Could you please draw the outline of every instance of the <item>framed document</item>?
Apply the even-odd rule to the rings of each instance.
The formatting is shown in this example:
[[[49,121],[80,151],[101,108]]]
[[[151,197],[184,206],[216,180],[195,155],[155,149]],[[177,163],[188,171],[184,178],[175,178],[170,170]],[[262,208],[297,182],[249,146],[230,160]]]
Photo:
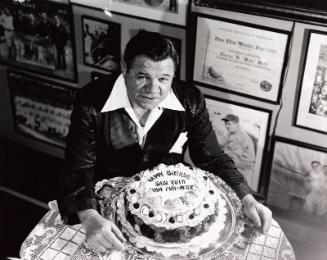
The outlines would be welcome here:
[[[206,86],[212,88],[258,99],[273,103],[278,103],[285,66],[285,59],[289,42],[289,37],[288,32],[246,24],[228,20],[219,20],[202,17],[198,17],[197,22],[196,45],[195,53],[193,78],[197,84]]]
[[[270,124],[271,111],[253,107],[226,100],[220,99],[206,95],[206,103],[210,118],[219,143],[223,149],[233,160],[238,169],[245,177],[250,187],[257,192],[259,183],[263,161],[265,156],[266,146]]]
[[[273,210],[275,216],[282,214],[287,216],[291,223],[301,223],[301,225],[296,224],[296,229],[300,227],[304,229],[296,232],[300,240],[316,235],[326,223],[325,217],[327,213],[327,209],[326,205],[327,201],[326,195],[327,179],[327,150],[314,146],[279,137],[273,139],[271,165],[269,182],[267,196],[267,203]],[[318,227],[314,230],[310,229],[314,226]],[[311,235],[306,232],[313,232]]]
[[[12,71],[8,71],[8,82],[12,104],[16,133],[45,142],[61,148],[65,148],[65,138],[68,132],[70,121],[70,117],[73,107],[73,102],[77,89],[53,82]]]
[[[101,20],[94,18],[86,16],[82,16],[83,49],[84,64],[93,67],[107,71],[111,73],[115,72],[120,70],[121,40],[121,25],[117,23],[109,21]]]
[[[4,64],[33,72],[74,82],[78,81],[77,80],[74,35],[74,30],[71,5],[56,1],[40,1],[36,0],[22,1],[9,0],[5,1],[1,1],[0,7],[3,11],[2,17],[3,21],[3,34],[0,46],[0,62]]]
[[[308,40],[304,66],[304,70],[300,86],[294,124],[299,127],[310,129],[322,133],[327,133],[327,72],[326,74],[327,66],[327,32],[323,32],[310,30]]]

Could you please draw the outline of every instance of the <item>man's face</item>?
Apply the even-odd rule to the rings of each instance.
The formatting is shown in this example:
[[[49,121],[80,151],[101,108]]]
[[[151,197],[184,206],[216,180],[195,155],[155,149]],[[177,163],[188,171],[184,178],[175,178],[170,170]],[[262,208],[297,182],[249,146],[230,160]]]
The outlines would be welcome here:
[[[238,127],[237,128],[237,123],[233,121],[225,121],[225,125],[228,132],[233,133],[237,131]]]
[[[128,70],[123,62],[122,66],[125,82],[127,89],[128,96],[134,109],[136,107],[147,110],[151,110],[154,108],[162,101],[166,98],[170,90],[174,74],[174,62],[170,57],[164,60],[160,61],[154,61],[145,56],[142,55],[135,57],[131,66]]]

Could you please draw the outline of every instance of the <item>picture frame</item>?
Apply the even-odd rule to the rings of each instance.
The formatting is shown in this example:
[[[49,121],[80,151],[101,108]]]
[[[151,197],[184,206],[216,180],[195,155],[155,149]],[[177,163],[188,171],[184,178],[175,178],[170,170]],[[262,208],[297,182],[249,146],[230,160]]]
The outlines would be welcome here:
[[[7,74],[8,84],[12,107],[15,132],[19,135],[47,143],[54,146],[65,149],[65,139],[68,133],[70,122],[70,117],[73,107],[73,103],[78,89],[51,81],[46,80],[19,72],[8,70]]]
[[[289,234],[295,235],[300,240],[307,241],[308,237],[315,236],[326,224],[327,209],[326,205],[327,201],[326,195],[327,171],[327,149],[282,137],[276,136],[272,140],[271,156],[269,160],[270,169],[266,186],[267,202],[268,207],[271,208],[277,218],[286,218],[289,222]]]
[[[121,42],[121,24],[111,21],[103,20],[88,16],[83,15],[81,18],[83,41],[83,56],[84,64],[88,66],[107,71],[111,74],[120,70]]]
[[[0,2],[1,15],[6,22],[7,29],[4,31],[0,45],[0,63],[35,73],[68,81],[77,82],[77,70],[75,49],[74,28],[72,12],[72,7],[66,1],[50,1],[46,0],[42,1],[34,0],[25,1],[5,0]]]
[[[179,66],[175,72],[176,77],[182,80],[186,80],[186,32],[185,28],[178,26],[170,24],[164,24],[153,21],[142,19],[135,17],[124,15],[125,14],[112,13],[112,17],[108,17],[103,11],[95,8],[89,8],[86,6],[78,4],[73,4],[73,10],[75,19],[75,23],[80,27],[81,17],[84,16],[94,17],[103,20],[107,20],[111,22],[117,23],[121,25],[121,57],[123,57],[125,47],[129,40],[136,34],[141,30],[143,30],[162,33],[161,34],[171,40],[180,56],[179,62]],[[88,71],[89,71],[89,68],[84,68]]]
[[[112,1],[106,0],[93,0],[92,3],[92,7],[132,16],[139,17],[143,19],[153,20],[158,22],[167,23],[173,24],[181,26],[186,26],[187,15],[189,0],[132,0],[128,1],[124,0],[116,0]],[[70,0],[75,4],[87,6],[91,6],[89,0]]]
[[[243,104],[232,101],[211,96],[205,95],[206,104],[210,119],[218,141],[224,152],[232,158],[237,168],[245,177],[249,185],[254,190],[258,192],[261,174],[263,168],[269,135],[271,116],[271,112],[272,111]]]
[[[327,68],[327,64],[324,57],[327,55],[327,32],[313,30],[309,30],[304,61],[303,71],[300,84],[297,98],[294,118],[293,125],[302,128],[322,133],[327,133],[327,73],[326,75]]]
[[[279,103],[286,65],[289,42],[289,32],[282,30],[261,26],[223,18],[213,18],[205,16],[197,16],[196,23],[195,49],[194,56],[193,79],[196,84],[206,87],[218,90],[252,98],[275,104]]]

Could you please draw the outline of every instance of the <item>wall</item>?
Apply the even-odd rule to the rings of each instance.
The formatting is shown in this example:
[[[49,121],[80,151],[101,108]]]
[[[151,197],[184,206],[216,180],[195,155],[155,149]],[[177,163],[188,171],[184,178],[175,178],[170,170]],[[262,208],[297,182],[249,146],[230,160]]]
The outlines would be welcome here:
[[[252,10],[252,14],[248,14],[243,11],[239,12],[228,10],[200,7],[193,5],[191,7],[192,15],[189,16],[188,25],[182,25],[174,26],[169,23],[170,21],[158,16],[154,20],[144,19],[140,17],[127,16],[112,12],[112,17],[105,15],[102,9],[106,8],[110,8],[110,1],[102,0],[92,1],[92,8],[87,8],[82,5],[89,5],[89,1],[83,0],[72,0],[73,7],[77,65],[78,73],[78,83],[63,82],[62,80],[50,79],[56,82],[61,82],[74,87],[78,89],[90,80],[90,72],[95,71],[101,72],[102,71],[84,65],[83,56],[82,31],[81,18],[84,15],[108,21],[114,21],[123,24],[122,29],[122,33],[121,46],[124,46],[135,30],[142,28],[157,31],[172,37],[177,37],[182,39],[182,68],[181,75],[182,79],[186,78],[192,80],[192,73],[193,68],[192,57],[194,54],[194,40],[195,28],[192,28],[192,23],[198,14],[208,15],[212,17],[220,17],[266,27],[285,30],[291,33],[291,43],[285,76],[283,80],[282,95],[280,104],[274,104],[238,95],[228,93],[220,90],[198,86],[206,94],[266,109],[272,112],[271,122],[269,132],[269,136],[275,135],[322,147],[327,147],[327,142],[325,134],[302,129],[293,125],[295,106],[301,78],[300,76],[303,71],[303,65],[305,45],[307,38],[306,29],[315,29],[323,31],[327,31],[326,27],[317,25],[317,23],[301,23],[295,19],[273,15],[270,18],[268,14],[259,15]],[[0,126],[0,136],[57,157],[63,158],[63,149],[57,148],[48,144],[16,134],[14,128],[13,115],[7,83],[7,66],[1,66],[0,69],[1,86],[0,91],[0,113],[1,117]],[[270,149],[270,143],[268,143],[266,148]],[[48,78],[41,75],[40,78]],[[269,137],[267,141],[272,141]]]

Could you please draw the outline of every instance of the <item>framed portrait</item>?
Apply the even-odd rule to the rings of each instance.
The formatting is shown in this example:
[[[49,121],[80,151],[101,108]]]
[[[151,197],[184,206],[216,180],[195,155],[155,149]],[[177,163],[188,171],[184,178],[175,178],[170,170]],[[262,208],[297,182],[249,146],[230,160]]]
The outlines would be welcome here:
[[[327,133],[327,55],[327,32],[309,30],[306,54],[305,55],[304,69],[301,80],[297,103],[297,107],[295,110],[294,125],[304,128],[310,129],[318,132]]]
[[[237,168],[245,177],[249,185],[253,190],[258,191],[263,162],[265,158],[266,144],[268,140],[268,136],[270,125],[271,115],[271,111],[242,104],[206,95],[205,96],[206,104],[213,127],[218,141],[225,153],[227,153],[233,160]]]
[[[267,203],[273,210],[275,217],[282,216],[287,216],[288,225],[292,225],[291,230],[293,232],[299,228],[304,229],[296,233],[299,240],[303,239],[305,242],[311,235],[316,236],[320,232],[322,227],[326,227],[327,207],[327,149],[314,146],[280,137],[275,137],[272,143],[271,166],[267,194]]]
[[[146,19],[153,20],[165,23],[169,23],[178,25],[182,26],[186,26],[187,13],[188,9],[188,0],[128,0],[130,1],[122,0],[115,0],[111,1],[107,0],[96,0],[92,1],[86,0],[70,0],[75,4],[89,6],[101,9],[105,9],[116,12],[133,16],[142,17],[140,18]]]
[[[104,70],[110,73],[120,71],[121,40],[121,24],[110,21],[101,20],[94,18],[86,16],[82,16],[82,24],[83,46],[83,52],[84,64],[95,68]]]
[[[285,67],[286,58],[289,41],[289,32],[225,19],[214,19],[198,16],[197,20],[196,39],[194,63],[193,80],[198,84],[203,86],[257,99],[272,103],[278,103],[280,95]]]
[[[8,71],[8,83],[11,99],[15,128],[17,133],[37,140],[42,141],[61,148],[65,148],[65,138],[68,133],[70,122],[70,116],[73,108],[73,104],[77,89],[50,81],[17,72]]]
[[[32,0],[26,1],[4,0],[0,2],[0,16],[4,23],[0,28],[0,62],[8,66],[12,66],[32,72],[73,82],[77,82],[77,77],[74,36],[74,29],[72,17],[72,8],[68,3],[44,0],[45,1]]]

